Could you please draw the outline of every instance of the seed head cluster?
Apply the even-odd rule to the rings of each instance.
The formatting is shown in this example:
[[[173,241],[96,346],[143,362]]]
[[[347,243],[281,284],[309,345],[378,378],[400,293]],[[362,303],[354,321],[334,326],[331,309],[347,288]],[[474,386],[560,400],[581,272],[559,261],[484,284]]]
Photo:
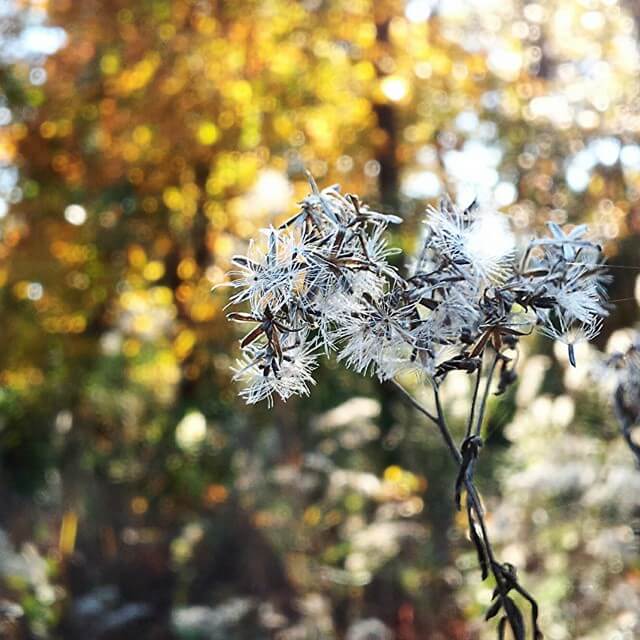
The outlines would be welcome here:
[[[312,191],[301,203],[298,213],[279,227],[262,230],[262,238],[250,244],[247,255],[233,257],[231,304],[243,308],[228,314],[230,320],[251,325],[241,342],[242,356],[235,369],[235,378],[245,383],[241,394],[249,403],[308,394],[321,352],[334,355],[350,369],[386,380],[404,371],[415,371],[437,383],[453,370],[476,371],[487,347],[500,354],[515,347],[519,338],[536,330],[568,345],[570,362],[575,365],[574,344],[596,337],[606,312],[605,276],[600,247],[586,237],[588,229],[583,224],[568,231],[550,221],[546,237],[534,238],[518,249],[507,216],[472,205],[462,211],[445,198],[438,208],[428,208],[422,238],[404,274],[391,262],[398,251],[387,246],[387,228],[403,221],[400,217],[372,211],[353,195],[342,195],[335,185],[320,192],[311,178]]]

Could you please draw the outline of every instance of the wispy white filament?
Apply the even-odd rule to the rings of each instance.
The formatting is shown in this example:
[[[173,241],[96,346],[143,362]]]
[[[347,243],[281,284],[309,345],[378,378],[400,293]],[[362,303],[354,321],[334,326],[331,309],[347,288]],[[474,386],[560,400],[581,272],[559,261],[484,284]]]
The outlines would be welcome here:
[[[453,370],[473,371],[487,345],[499,351],[538,326],[543,334],[567,344],[571,361],[575,364],[574,345],[597,335],[606,312],[603,270],[599,246],[586,239],[587,228],[583,225],[567,229],[550,222],[548,236],[535,239],[519,252],[507,216],[472,205],[463,211],[447,200],[427,212],[425,232],[406,278],[389,262],[397,251],[387,247],[386,228],[401,221],[399,217],[372,211],[352,196],[344,197],[335,186],[320,192],[312,181],[313,192],[301,204],[300,211],[280,228],[264,230],[263,242],[251,244],[247,255],[234,257],[231,304],[244,306],[248,311],[231,315],[233,320],[249,323],[235,377],[245,385],[240,394],[250,403],[309,394],[319,352],[336,353],[338,360],[353,370],[387,380],[410,368],[437,380]]]

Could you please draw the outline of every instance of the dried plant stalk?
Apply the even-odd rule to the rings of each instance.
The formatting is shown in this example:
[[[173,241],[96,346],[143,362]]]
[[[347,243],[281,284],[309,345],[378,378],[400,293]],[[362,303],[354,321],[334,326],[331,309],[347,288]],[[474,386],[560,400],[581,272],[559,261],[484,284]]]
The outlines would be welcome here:
[[[322,352],[332,354],[352,370],[394,382],[411,404],[437,427],[458,469],[454,498],[460,510],[464,493],[470,538],[476,547],[483,580],[492,574],[497,586],[486,619],[499,615],[498,632],[502,638],[508,625],[517,640],[526,638],[523,615],[511,594],[515,591],[530,604],[532,637],[540,640],[537,601],[519,584],[514,566],[497,562],[487,532],[482,505],[473,476],[482,443],[482,426],[492,382],[497,373],[499,395],[516,379],[518,339],[536,330],[567,345],[571,365],[576,365],[574,345],[595,337],[606,314],[605,275],[600,246],[586,238],[587,226],[579,225],[567,232],[555,223],[548,223],[549,235],[531,240],[519,251],[507,217],[474,204],[461,211],[447,199],[427,211],[422,240],[405,276],[388,262],[396,251],[387,247],[385,235],[388,225],[402,222],[400,217],[369,210],[355,195],[342,196],[336,186],[320,191],[310,175],[311,192],[302,202],[298,213],[278,228],[264,229],[262,243],[252,243],[247,254],[233,259],[231,304],[249,308],[229,313],[229,320],[253,325],[241,342],[243,356],[235,370],[235,378],[245,383],[240,393],[249,403],[308,394],[313,383],[312,373]],[[441,384],[453,371],[476,375],[465,438],[458,447],[447,425],[440,397]],[[421,406],[395,378],[411,370],[432,388],[436,414]],[[482,389],[483,360],[490,362]]]

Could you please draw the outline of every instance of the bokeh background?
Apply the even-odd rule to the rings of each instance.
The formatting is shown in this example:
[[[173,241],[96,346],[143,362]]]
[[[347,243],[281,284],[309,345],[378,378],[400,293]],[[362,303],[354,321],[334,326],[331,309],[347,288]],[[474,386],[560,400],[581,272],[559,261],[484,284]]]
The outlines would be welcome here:
[[[640,636],[640,475],[622,441],[597,369],[601,352],[619,343],[637,320],[636,278],[640,265],[640,8],[635,0],[228,0],[1,0],[0,5],[0,585],[0,636],[6,639],[247,639],[445,640],[494,638],[494,626],[480,622],[492,590],[479,579],[474,552],[452,504],[454,470],[434,433],[390,388],[352,375],[329,361],[321,370],[312,396],[267,408],[243,406],[230,376],[239,332],[225,321],[226,289],[211,289],[224,280],[230,260],[261,227],[284,219],[307,192],[304,167],[324,186],[335,183],[406,220],[392,242],[410,252],[426,205],[447,191],[464,203],[476,196],[506,212],[523,235],[540,229],[546,220],[590,223],[614,266],[611,296],[617,302],[596,347],[578,350],[579,369],[568,369],[565,351],[534,337],[524,342],[518,385],[490,403],[486,442],[478,471],[499,556],[519,566],[523,583],[538,597],[548,640],[631,640]],[[448,380],[445,395],[455,425],[463,422],[469,383],[460,373]]]

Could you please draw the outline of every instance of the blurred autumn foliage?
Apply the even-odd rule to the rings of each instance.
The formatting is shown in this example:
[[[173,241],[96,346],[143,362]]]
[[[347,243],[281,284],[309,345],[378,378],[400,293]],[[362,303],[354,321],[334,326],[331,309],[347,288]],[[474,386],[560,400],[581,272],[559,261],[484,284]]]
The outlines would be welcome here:
[[[224,281],[230,258],[263,226],[283,220],[306,191],[305,167],[324,185],[335,182],[408,219],[395,243],[411,248],[424,205],[446,191],[493,200],[524,234],[548,220],[592,223],[615,267],[611,296],[617,302],[602,340],[637,321],[634,293],[640,226],[639,14],[635,3],[612,0],[454,2],[450,0],[140,0],[13,0],[0,10],[0,294],[4,337],[0,360],[0,634],[8,638],[325,638],[418,640],[492,637],[493,628],[477,623],[491,593],[473,573],[475,558],[452,511],[451,470],[436,439],[389,388],[355,378],[329,362],[311,399],[249,410],[238,401],[230,376],[237,335],[224,318]],[[640,633],[640,564],[637,553],[638,502],[620,495],[638,495],[640,478],[618,438],[605,395],[597,400],[586,377],[575,382],[561,357],[531,340],[526,356],[533,367],[506,401],[492,404],[485,466],[479,470],[487,495],[504,498],[491,524],[504,548],[539,587],[548,638],[631,639]],[[467,380],[446,390],[451,407],[464,403]],[[511,448],[509,435],[521,429],[524,439]]]

